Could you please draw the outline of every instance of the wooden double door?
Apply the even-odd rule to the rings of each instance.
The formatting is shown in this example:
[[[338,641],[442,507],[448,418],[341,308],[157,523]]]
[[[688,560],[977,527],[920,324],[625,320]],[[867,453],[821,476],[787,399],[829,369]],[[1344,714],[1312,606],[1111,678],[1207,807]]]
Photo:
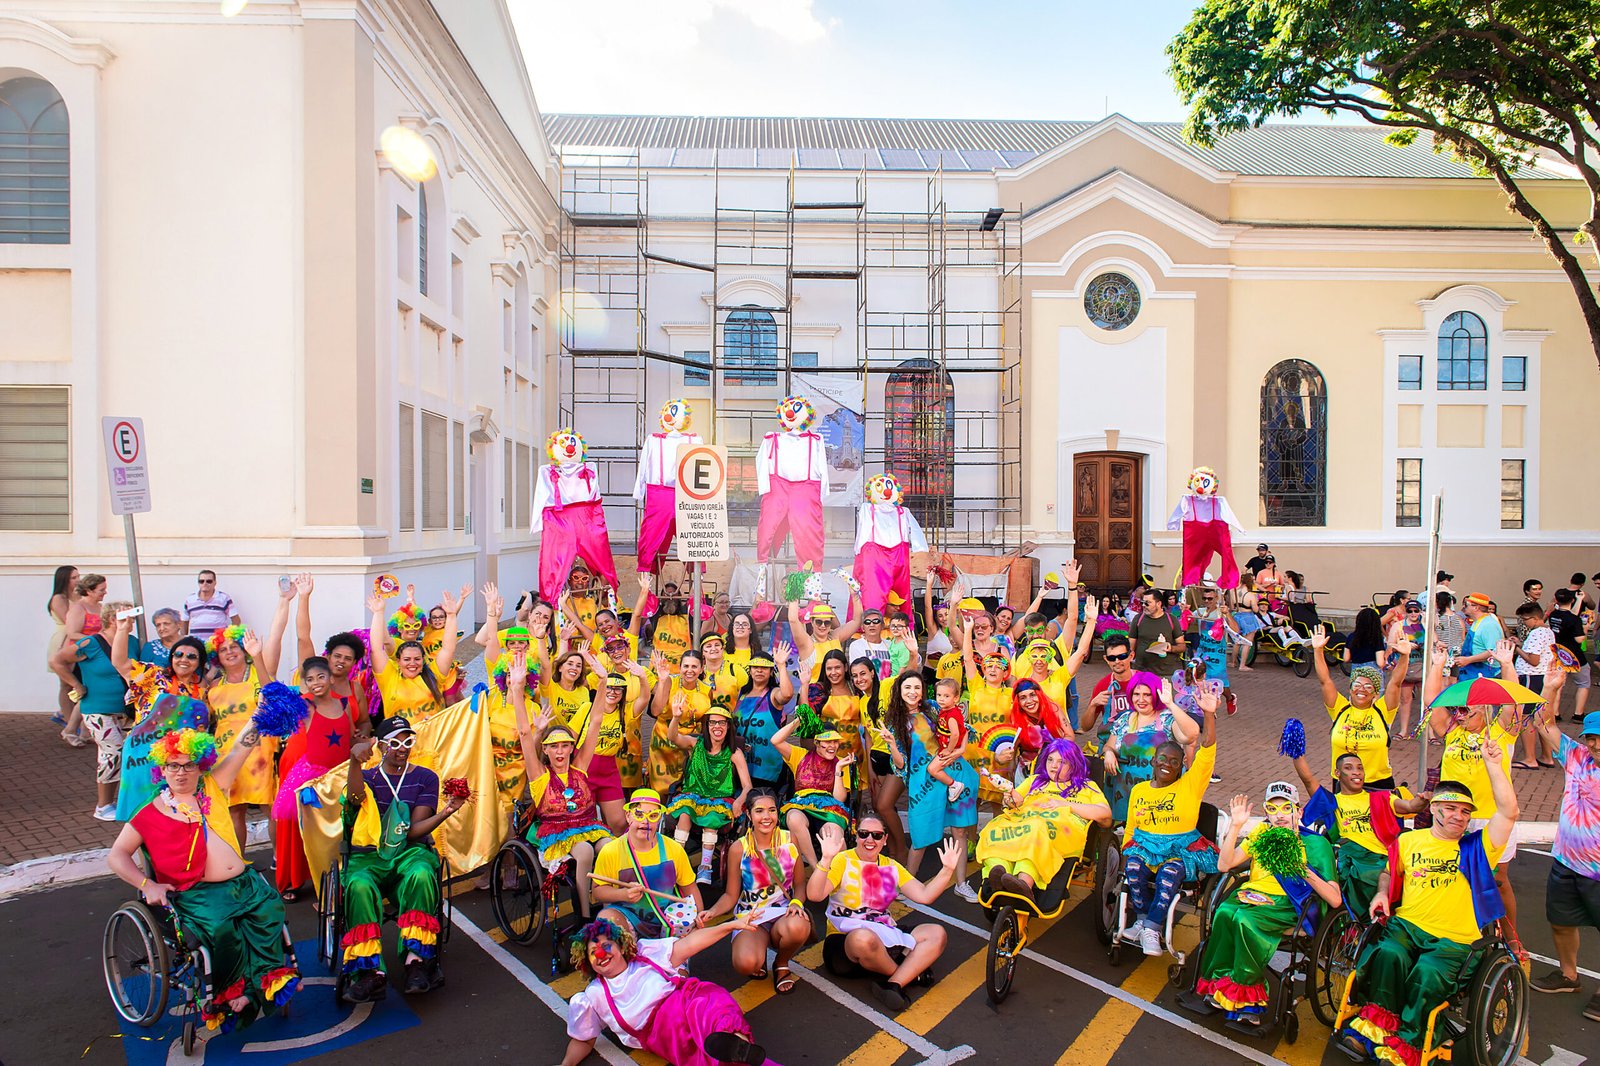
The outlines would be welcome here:
[[[1123,594],[1137,582],[1142,572],[1143,519],[1142,510],[1142,455],[1117,452],[1091,452],[1074,455],[1071,509],[1075,556],[1082,567],[1080,579],[1096,596],[1111,592]]]

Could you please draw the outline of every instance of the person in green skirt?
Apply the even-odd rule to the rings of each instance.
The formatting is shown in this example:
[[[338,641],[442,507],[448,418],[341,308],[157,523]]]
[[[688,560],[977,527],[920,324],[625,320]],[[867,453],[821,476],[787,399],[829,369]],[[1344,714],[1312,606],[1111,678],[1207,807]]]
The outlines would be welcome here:
[[[1427,807],[1428,796],[1403,796],[1398,792],[1373,788],[1365,784],[1365,769],[1357,752],[1344,752],[1335,761],[1336,776],[1330,786],[1321,785],[1304,754],[1294,759],[1296,771],[1311,797],[1305,807],[1302,820],[1307,826],[1321,825],[1334,848],[1338,883],[1351,912],[1363,920],[1403,827],[1399,819],[1419,813]]]
[[[1326,838],[1299,829],[1299,791],[1289,782],[1279,781],[1266,786],[1263,820],[1241,842],[1240,835],[1253,810],[1246,795],[1233,797],[1228,828],[1220,846],[1219,869],[1230,870],[1250,862],[1250,877],[1237,893],[1218,907],[1200,962],[1199,978],[1192,996],[1179,1002],[1197,1013],[1225,1010],[1232,1027],[1259,1032],[1268,997],[1265,967],[1299,917],[1314,929],[1317,912],[1313,897],[1334,908],[1343,902],[1335,878],[1333,852]]]
[[[696,883],[709,884],[713,881],[711,867],[718,830],[740,819],[752,787],[746,760],[737,738],[732,733],[732,713],[724,706],[715,703],[701,714],[701,736],[681,735],[678,727],[687,703],[681,695],[673,701],[672,716],[667,735],[669,742],[689,752],[684,771],[665,813],[677,819],[674,837],[679,845],[687,848],[691,823],[701,829],[701,851]],[[735,775],[739,781],[737,791],[734,786]]]

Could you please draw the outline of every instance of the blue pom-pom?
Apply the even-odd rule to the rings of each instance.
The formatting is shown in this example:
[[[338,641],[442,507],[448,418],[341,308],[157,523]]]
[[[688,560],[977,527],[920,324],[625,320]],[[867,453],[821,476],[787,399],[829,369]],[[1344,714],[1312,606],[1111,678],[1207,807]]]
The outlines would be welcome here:
[[[1304,755],[1306,751],[1306,735],[1303,723],[1299,719],[1291,718],[1286,721],[1280,740],[1278,748],[1279,754],[1292,758],[1298,758]]]
[[[309,707],[297,689],[278,682],[272,682],[262,687],[258,701],[258,708],[251,717],[259,735],[280,738],[288,737],[299,730],[308,717]]]

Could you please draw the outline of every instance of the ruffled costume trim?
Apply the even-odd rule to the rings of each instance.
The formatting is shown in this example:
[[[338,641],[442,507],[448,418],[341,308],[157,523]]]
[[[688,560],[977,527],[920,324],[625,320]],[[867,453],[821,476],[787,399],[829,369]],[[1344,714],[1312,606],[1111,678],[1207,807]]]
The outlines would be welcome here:
[[[718,828],[730,824],[733,820],[731,799],[726,797],[709,797],[683,791],[666,809],[664,817],[675,818],[687,812],[693,825],[705,828]]]
[[[786,815],[792,810],[798,810],[810,816],[848,828],[850,823],[849,811],[832,794],[818,790],[805,790],[796,793],[789,803],[784,805],[781,812]]]
[[[548,834],[536,834],[530,830],[530,836],[540,854],[540,858],[547,866],[568,856],[577,844],[583,842],[596,842],[609,838],[610,832],[603,824],[594,823],[571,827]]]
[[[437,938],[441,927],[437,918],[425,912],[417,910],[410,910],[400,914],[397,923],[399,927],[402,953],[412,952],[425,961],[430,960],[437,954]]]
[[[1220,1007],[1232,1013],[1262,1013],[1269,993],[1266,984],[1242,985],[1227,977],[1198,980],[1195,992],[1201,996],[1209,996]]]
[[[274,1008],[282,1006],[299,990],[301,978],[298,970],[293,967],[282,967],[271,971],[261,978],[261,986],[264,1002],[270,1007]]]
[[[350,928],[341,940],[343,962],[342,971],[347,976],[370,970],[375,971],[382,970],[382,952],[381,927],[376,922]]]

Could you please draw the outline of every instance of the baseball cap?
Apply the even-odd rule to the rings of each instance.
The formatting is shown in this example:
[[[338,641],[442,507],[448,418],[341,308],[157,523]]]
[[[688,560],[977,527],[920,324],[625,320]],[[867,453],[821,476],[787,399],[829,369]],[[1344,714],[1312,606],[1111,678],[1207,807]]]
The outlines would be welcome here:
[[[1255,550],[1262,551],[1270,551],[1270,546],[1266,543],[1258,543]]]
[[[1442,569],[1436,572],[1436,581],[1445,581],[1454,579],[1454,575]]]
[[[1419,600],[1415,599],[1406,600],[1405,608],[1409,610],[1410,609],[1423,610],[1423,605]]]
[[[1583,720],[1579,736],[1600,736],[1600,711],[1594,711],[1586,714]]]
[[[1292,783],[1280,780],[1267,784],[1265,792],[1265,802],[1271,802],[1278,800],[1286,800],[1293,803],[1298,804],[1300,799],[1297,787]]]
[[[818,741],[844,741],[843,735],[836,730],[829,729],[818,734],[812,739]]]
[[[415,729],[406,717],[396,715],[386,717],[379,723],[374,732],[374,736],[378,739],[383,739],[398,733],[405,732],[415,733]]]

